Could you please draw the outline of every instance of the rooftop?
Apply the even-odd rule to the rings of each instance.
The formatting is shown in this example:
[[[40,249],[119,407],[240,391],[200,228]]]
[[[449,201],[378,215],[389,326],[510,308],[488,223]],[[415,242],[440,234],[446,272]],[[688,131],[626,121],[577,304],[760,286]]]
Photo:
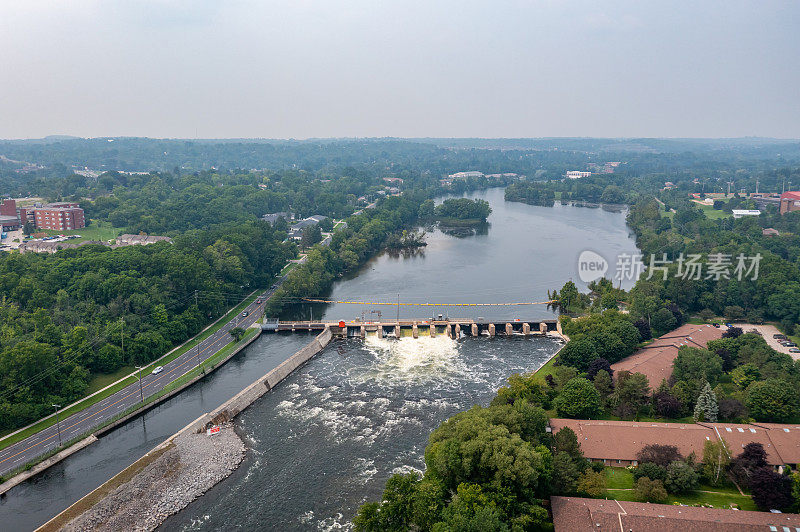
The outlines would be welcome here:
[[[632,373],[638,372],[646,375],[652,388],[656,388],[663,379],[669,379],[672,373],[672,365],[680,347],[687,345],[694,347],[705,348],[708,341],[721,338],[723,330],[707,324],[701,325],[685,324],[677,329],[660,337],[645,347],[637,351],[632,355],[610,366],[615,372],[628,370]]]
[[[690,532],[699,531],[716,532],[745,531],[782,532],[786,530],[794,532],[800,528],[800,514],[791,514],[733,510],[699,507],[695,507],[572,497],[559,497],[553,496],[551,500],[555,532],[602,531],[671,532]]]

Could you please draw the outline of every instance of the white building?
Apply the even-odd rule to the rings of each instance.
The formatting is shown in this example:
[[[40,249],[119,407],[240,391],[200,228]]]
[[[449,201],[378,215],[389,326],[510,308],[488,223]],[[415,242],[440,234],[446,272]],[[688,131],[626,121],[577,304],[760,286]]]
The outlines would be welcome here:
[[[759,216],[762,212],[759,210],[749,210],[733,209],[732,212],[735,219],[741,218],[745,216]]]
[[[566,178],[573,179],[577,179],[591,176],[592,173],[588,171],[567,171],[566,174]]]
[[[459,172],[452,174],[448,176],[451,180],[460,179],[466,179],[472,177],[477,178],[484,177],[484,173],[477,171],[467,171],[463,172]]]

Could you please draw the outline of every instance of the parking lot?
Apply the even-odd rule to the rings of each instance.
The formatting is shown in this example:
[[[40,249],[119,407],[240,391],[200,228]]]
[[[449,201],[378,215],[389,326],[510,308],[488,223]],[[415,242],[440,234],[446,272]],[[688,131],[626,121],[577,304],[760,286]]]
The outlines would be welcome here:
[[[800,353],[792,353],[789,351],[790,347],[785,347],[780,344],[778,339],[773,338],[773,334],[782,334],[774,325],[737,324],[734,325],[741,328],[744,332],[748,332],[754,330],[758,331],[764,338],[770,347],[776,350],[776,351],[790,355],[795,360],[800,360]]]

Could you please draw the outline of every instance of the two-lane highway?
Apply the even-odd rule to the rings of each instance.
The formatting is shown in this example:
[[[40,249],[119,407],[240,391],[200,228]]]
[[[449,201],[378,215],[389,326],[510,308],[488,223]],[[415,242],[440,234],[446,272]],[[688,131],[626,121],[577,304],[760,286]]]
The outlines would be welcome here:
[[[132,384],[83,410],[60,420],[61,441],[66,442],[79,436],[87,434],[103,423],[123,412],[140,402],[140,385],[137,381]],[[0,475],[5,473],[29,462],[59,446],[58,428],[55,424],[39,432],[0,451]],[[259,319],[267,299],[275,292],[271,289],[261,295],[242,312],[228,321],[217,331],[199,343],[199,360],[203,361],[212,356],[231,342],[230,330],[235,327],[247,328]],[[163,365],[163,371],[157,374],[150,374],[142,378],[141,389],[146,399],[198,365],[198,347],[195,346],[170,362]],[[243,317],[245,311],[249,314]]]

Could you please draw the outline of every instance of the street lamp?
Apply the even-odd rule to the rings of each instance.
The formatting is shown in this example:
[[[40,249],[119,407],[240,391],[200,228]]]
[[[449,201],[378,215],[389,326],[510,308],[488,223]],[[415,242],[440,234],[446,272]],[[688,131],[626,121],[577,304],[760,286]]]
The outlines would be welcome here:
[[[59,447],[61,447],[62,443],[60,431],[60,422],[58,409],[60,409],[61,405],[54,404],[50,405],[56,409],[55,415],[56,415],[58,434],[59,443]]]
[[[136,375],[139,382],[140,392],[140,397],[142,404],[143,402],[143,395],[142,382],[140,374],[140,371],[144,368],[139,366],[134,366],[137,370]]]

